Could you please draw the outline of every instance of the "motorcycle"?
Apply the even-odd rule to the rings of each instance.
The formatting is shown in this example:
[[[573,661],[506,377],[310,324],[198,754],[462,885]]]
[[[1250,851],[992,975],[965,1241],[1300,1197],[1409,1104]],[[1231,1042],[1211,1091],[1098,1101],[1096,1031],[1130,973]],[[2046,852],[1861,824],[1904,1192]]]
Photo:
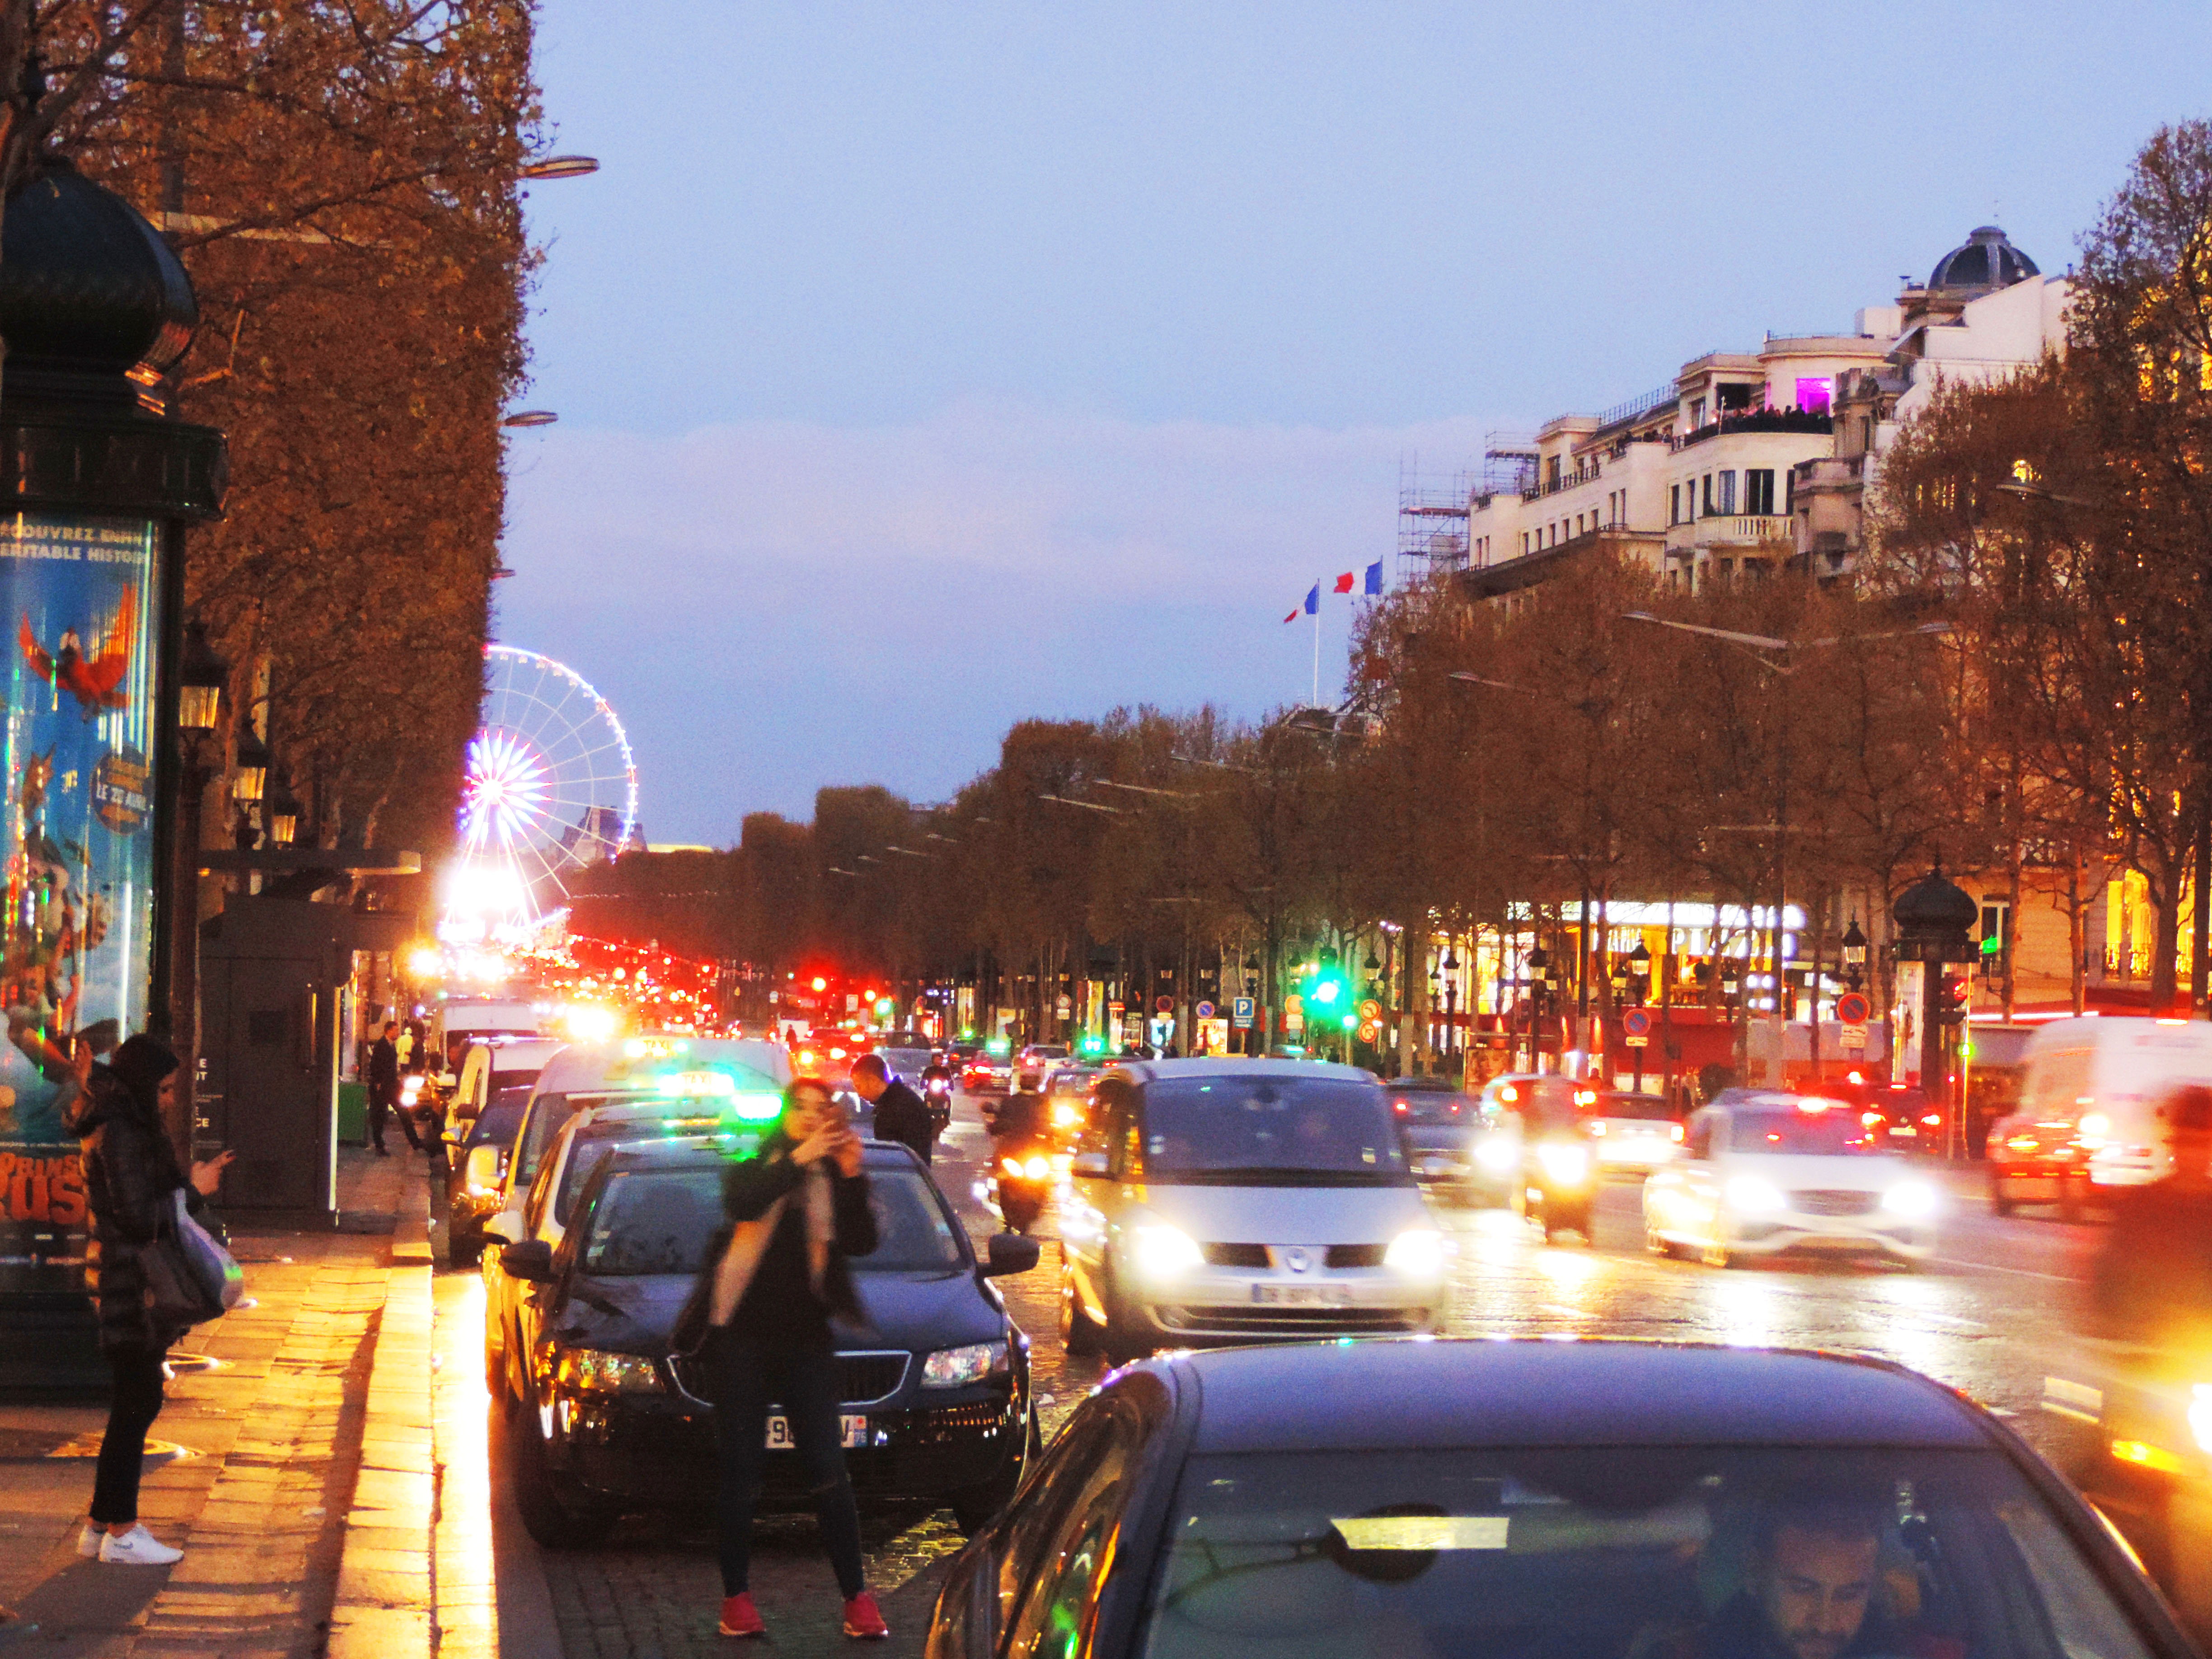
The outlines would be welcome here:
[[[1056,1175],[1048,1144],[1032,1140],[1020,1143],[1002,1143],[994,1148],[990,1172],[983,1184],[983,1200],[996,1211],[1007,1230],[1025,1234],[1042,1215]]]
[[[942,1135],[951,1121],[952,1085],[950,1077],[928,1077],[925,1082],[925,1102],[930,1113],[934,1133]]]

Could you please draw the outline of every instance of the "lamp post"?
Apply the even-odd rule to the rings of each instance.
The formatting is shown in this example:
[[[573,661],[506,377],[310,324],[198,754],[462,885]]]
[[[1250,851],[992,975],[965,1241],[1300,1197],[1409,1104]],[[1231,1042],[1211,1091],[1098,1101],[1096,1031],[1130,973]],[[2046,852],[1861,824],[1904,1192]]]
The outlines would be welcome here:
[[[1549,995],[1551,967],[1548,955],[1540,942],[1532,949],[1526,963],[1529,979],[1529,1050],[1528,1070],[1533,1073],[1539,1069],[1539,1043],[1540,1023]]]
[[[1850,989],[1856,992],[1863,989],[1869,942],[1861,927],[1855,912],[1841,942],[1842,960],[1846,981]]]
[[[1446,1005],[1446,1046],[1447,1072],[1450,1071],[1454,1061],[1461,1056],[1456,1023],[1457,976],[1462,964],[1456,956],[1455,948],[1448,942],[1446,957],[1443,964],[1446,975],[1444,985]]]

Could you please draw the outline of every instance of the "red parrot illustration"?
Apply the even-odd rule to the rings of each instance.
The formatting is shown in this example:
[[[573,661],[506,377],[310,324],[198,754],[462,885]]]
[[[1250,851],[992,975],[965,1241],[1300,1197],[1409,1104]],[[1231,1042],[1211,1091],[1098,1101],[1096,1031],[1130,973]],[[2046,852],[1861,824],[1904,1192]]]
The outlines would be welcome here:
[[[102,709],[124,707],[128,696],[118,688],[127,671],[135,620],[136,587],[127,586],[97,654],[86,657],[77,629],[65,629],[52,655],[40,645],[27,611],[21,617],[18,640],[26,659],[34,672],[76,697],[88,721]]]

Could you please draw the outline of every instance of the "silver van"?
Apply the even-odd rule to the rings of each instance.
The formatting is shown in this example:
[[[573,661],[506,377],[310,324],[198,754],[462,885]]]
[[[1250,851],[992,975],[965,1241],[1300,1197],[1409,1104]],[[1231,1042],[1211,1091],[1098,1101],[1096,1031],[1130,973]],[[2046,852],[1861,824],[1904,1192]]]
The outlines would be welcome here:
[[[1233,1058],[1126,1063],[1097,1079],[1095,1107],[1077,1147],[1061,1210],[1063,1334],[1072,1352],[1104,1351],[1115,1358],[1202,1341],[1433,1331],[1446,1305],[1445,1244],[1407,1164],[1386,1091],[1371,1073],[1352,1066]]]

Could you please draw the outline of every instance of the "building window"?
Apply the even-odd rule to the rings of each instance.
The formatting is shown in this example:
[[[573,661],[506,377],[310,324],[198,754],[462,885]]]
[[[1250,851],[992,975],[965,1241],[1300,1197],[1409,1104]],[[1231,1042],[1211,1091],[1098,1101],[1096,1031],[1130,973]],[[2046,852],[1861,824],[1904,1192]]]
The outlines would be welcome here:
[[[1713,489],[1713,475],[1706,474],[1702,477],[1702,516],[1712,516],[1715,512],[1715,500]]]
[[[1669,487],[1669,525],[1675,525],[1682,522],[1681,504],[1681,485],[1676,484]]]
[[[1562,468],[1561,457],[1554,456],[1547,459],[1547,483],[1550,489],[1556,490],[1560,485]]]
[[[1692,399],[1690,407],[1690,426],[1693,430],[1703,427],[1705,423],[1705,400],[1702,398]]]
[[[1527,556],[1531,550],[1529,532],[1524,532],[1522,536],[1522,556]]]
[[[1800,410],[1809,414],[1829,414],[1832,400],[1832,378],[1826,376],[1797,377],[1795,385],[1796,400]]]
[[[1732,470],[1726,470],[1717,473],[1718,487],[1718,511],[1721,515],[1730,515],[1735,512],[1735,472]]]
[[[1796,471],[1794,468],[1785,477],[1785,501],[1784,508],[1784,514],[1794,514],[1795,507],[1795,491],[1796,478]]]
[[[1745,512],[1749,514],[1771,515],[1774,513],[1774,471],[1771,469],[1751,469],[1745,472]]]

